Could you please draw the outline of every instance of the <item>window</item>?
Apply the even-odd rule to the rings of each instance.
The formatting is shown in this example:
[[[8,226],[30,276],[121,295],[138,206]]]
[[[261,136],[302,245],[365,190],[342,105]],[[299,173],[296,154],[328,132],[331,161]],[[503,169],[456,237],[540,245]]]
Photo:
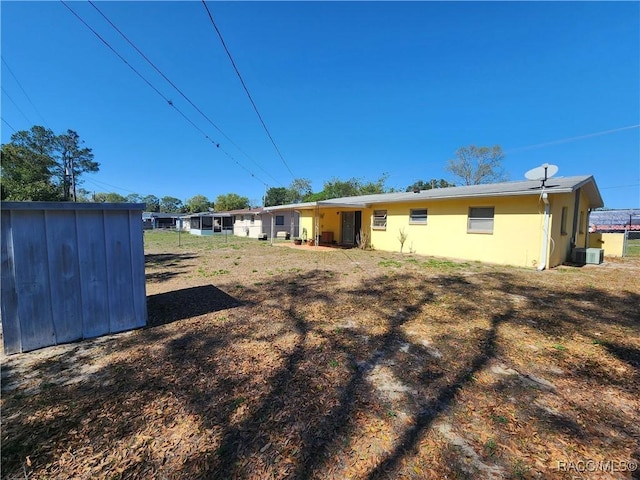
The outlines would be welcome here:
[[[374,210],[373,215],[373,228],[382,230],[386,229],[387,223],[387,210]]]
[[[282,226],[284,225],[284,215],[276,215],[275,220],[275,225]]]
[[[255,215],[251,215],[250,218],[250,223],[252,226],[255,222]]]
[[[412,224],[427,224],[427,209],[411,209],[410,212],[410,219],[409,223]]]
[[[468,223],[468,227],[467,229],[468,233],[493,233],[494,223],[494,207],[469,207]]]
[[[566,207],[562,207],[561,218],[561,235],[566,235],[567,233],[567,223],[568,211],[568,207],[564,206]]]

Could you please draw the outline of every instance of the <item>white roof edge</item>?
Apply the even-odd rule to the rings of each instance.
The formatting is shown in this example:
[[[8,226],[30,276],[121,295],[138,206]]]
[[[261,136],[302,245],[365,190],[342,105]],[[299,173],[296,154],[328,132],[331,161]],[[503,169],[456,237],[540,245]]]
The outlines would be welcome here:
[[[597,201],[593,203],[593,206],[589,208],[599,208],[604,206],[604,201],[595,181],[594,175],[590,175],[581,182],[576,185],[574,190],[582,187],[590,183],[594,191],[595,195],[597,195]]]
[[[358,208],[356,207],[364,208],[368,207],[372,203],[360,202],[337,202],[325,201],[317,202],[319,206],[335,207],[352,208]]]
[[[418,198],[413,199],[409,198],[395,201],[383,200],[372,201],[371,204],[390,203],[411,202],[443,200],[449,200],[459,198],[473,198],[507,196],[513,196],[536,195],[542,193],[542,189],[535,189],[537,190],[525,191],[511,191],[503,192],[481,193],[474,193],[427,197],[423,196]],[[571,193],[575,189],[563,187],[565,188],[555,188],[552,190],[546,189],[545,192],[550,193]]]
[[[193,217],[199,216],[202,217],[207,217],[211,216],[218,217],[230,217],[233,215],[225,212],[199,212],[197,213],[192,213],[180,214],[180,218]]]
[[[306,203],[287,204],[274,206],[264,207],[264,212],[269,213],[270,211],[281,210],[293,210],[301,208],[306,208],[318,206],[318,202],[304,202]]]

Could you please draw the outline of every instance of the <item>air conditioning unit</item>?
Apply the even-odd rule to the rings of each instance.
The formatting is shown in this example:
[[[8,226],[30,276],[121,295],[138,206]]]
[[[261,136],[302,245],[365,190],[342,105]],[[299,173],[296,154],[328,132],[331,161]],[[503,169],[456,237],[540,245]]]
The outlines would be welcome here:
[[[573,263],[582,265],[587,264],[600,264],[603,262],[604,250],[597,248],[574,248],[571,253],[571,260]]]
[[[574,248],[571,253],[571,261],[576,264],[580,264],[582,265],[586,263],[587,249],[585,248]]]
[[[586,248],[586,264],[600,264],[603,262],[604,250],[597,248]]]

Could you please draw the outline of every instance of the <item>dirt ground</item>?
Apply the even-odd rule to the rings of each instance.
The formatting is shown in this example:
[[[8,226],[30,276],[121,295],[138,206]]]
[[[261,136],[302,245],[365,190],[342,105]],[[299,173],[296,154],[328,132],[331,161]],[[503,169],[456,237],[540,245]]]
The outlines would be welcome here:
[[[171,233],[147,232],[145,240],[149,326],[143,329],[2,358],[2,478],[155,478],[269,479],[488,478],[640,478],[637,469],[640,452],[640,258],[608,259],[602,266],[561,267],[545,272],[396,253],[291,246],[236,238],[199,238]]]

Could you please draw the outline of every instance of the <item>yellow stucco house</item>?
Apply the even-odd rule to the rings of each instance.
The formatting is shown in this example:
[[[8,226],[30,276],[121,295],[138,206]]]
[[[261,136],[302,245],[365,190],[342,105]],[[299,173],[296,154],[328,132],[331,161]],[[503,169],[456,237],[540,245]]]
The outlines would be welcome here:
[[[275,214],[279,210],[292,210],[300,213],[300,232],[307,232],[308,238],[320,243],[353,246],[365,241],[378,250],[399,252],[401,248],[400,236],[406,236],[402,251],[423,255],[445,257],[542,269],[556,266],[570,259],[572,247],[588,248],[589,211],[604,206],[603,201],[593,176],[551,177],[543,187],[540,181],[521,181],[407,192],[401,192],[338,198],[322,201],[268,207],[264,210]]]

